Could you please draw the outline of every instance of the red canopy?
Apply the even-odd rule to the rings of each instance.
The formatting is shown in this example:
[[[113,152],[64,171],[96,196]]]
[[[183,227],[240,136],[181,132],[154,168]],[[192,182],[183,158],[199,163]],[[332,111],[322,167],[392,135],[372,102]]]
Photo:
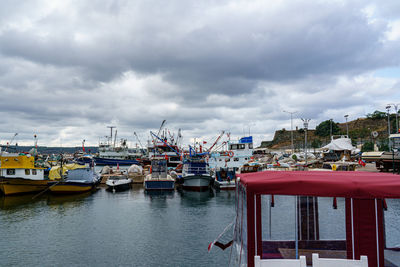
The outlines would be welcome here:
[[[265,171],[261,172],[240,174],[236,175],[240,178],[240,183],[244,185],[248,193],[259,194],[296,195],[328,197],[342,197],[367,199],[382,198],[400,198],[400,175],[396,175],[389,173],[379,173],[356,171]]]

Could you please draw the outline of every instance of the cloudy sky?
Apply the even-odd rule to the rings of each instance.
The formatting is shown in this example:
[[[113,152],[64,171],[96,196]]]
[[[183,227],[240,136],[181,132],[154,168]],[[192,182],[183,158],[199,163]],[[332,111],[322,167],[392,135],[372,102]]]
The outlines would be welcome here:
[[[290,115],[282,111],[298,111],[294,116],[294,125],[301,125],[300,117],[311,118],[310,128],[331,117],[338,122],[344,122],[344,115],[348,114],[350,120],[378,110],[384,110],[387,103],[400,103],[400,0],[374,1],[340,0],[312,1],[280,0],[276,1],[218,0],[141,0],[33,1],[1,1],[0,13],[0,112],[1,116],[0,143],[5,144],[16,132],[18,144],[33,144],[33,134],[38,134],[39,145],[65,145],[78,146],[84,138],[87,145],[97,145],[100,138],[109,134],[108,125],[117,126],[119,136],[134,142],[133,131],[137,132],[143,142],[148,138],[150,130],[157,131],[163,119],[167,119],[167,128],[176,132],[180,127],[186,144],[194,137],[211,140],[222,130],[231,131],[231,136],[238,137],[251,132],[257,145],[263,140],[271,140],[276,129],[290,128]]]

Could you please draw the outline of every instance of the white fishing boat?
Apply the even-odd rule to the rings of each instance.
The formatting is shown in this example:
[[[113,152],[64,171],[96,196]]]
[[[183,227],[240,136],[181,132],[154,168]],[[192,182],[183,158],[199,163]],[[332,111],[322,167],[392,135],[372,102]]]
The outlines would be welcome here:
[[[207,164],[203,158],[190,157],[192,158],[186,160],[183,164],[182,174],[183,184],[183,188],[187,190],[202,191],[207,190],[210,186],[213,179],[210,173],[210,169],[208,163]]]
[[[209,166],[214,169],[225,168],[235,168],[237,170],[242,166],[250,161],[253,154],[253,139],[252,136],[243,137],[236,141],[227,141],[227,150],[222,151],[218,152],[211,152],[209,160]]]
[[[150,174],[146,175],[144,179],[144,186],[145,190],[174,190],[175,182],[175,181],[167,172],[167,161],[165,158],[161,157],[154,157],[151,159],[151,163]]]

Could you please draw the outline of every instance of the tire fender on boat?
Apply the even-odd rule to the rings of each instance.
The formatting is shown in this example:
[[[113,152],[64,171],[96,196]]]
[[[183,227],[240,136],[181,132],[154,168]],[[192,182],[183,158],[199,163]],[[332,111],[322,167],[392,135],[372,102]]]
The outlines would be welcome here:
[[[228,155],[231,159],[234,155],[234,152],[232,151],[228,151]]]

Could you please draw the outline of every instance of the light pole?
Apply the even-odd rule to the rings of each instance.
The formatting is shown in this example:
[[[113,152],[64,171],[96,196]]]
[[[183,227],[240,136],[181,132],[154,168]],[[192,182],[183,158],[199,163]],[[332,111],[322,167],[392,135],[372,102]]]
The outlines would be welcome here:
[[[307,168],[307,162],[308,164],[307,159],[307,131],[310,119],[307,119],[301,118],[303,122],[305,131],[305,165]]]
[[[391,151],[390,136],[390,111],[391,106],[389,105],[386,106],[388,118],[388,145],[389,151]]]
[[[333,119],[331,117],[330,122],[330,136],[332,140],[332,123]]]
[[[289,113],[291,117],[291,142],[292,154],[294,154],[294,149],[293,134],[293,117],[292,115],[298,112],[296,111],[291,112],[283,110],[283,112]]]
[[[396,104],[390,103],[392,104],[388,104],[389,107],[390,105],[394,107],[395,111],[396,119],[396,133],[399,133],[399,129],[398,118],[398,108],[400,105],[400,103]]]
[[[344,116],[346,120],[346,129],[347,137],[349,137],[348,124],[348,116],[350,116],[346,114],[345,116],[344,114]]]

